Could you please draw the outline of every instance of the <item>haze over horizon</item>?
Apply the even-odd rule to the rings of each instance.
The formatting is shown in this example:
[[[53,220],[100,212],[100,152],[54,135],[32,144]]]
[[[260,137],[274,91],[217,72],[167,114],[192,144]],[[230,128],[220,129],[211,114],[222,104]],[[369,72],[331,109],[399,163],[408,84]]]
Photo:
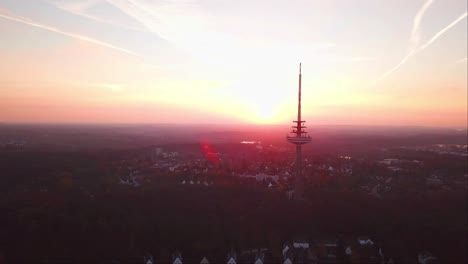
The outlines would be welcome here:
[[[308,125],[391,125],[398,126],[467,127],[467,4],[465,0],[431,1],[377,1],[367,0],[345,1],[250,1],[176,0],[158,1],[136,0],[36,0],[0,0],[0,57],[0,122],[29,123],[219,123],[290,124],[296,115],[298,63],[303,64],[303,115]]]

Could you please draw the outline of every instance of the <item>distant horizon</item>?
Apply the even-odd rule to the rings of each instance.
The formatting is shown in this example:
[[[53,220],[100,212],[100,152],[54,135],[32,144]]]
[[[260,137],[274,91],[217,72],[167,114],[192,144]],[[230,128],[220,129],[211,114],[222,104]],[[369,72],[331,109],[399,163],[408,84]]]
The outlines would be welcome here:
[[[39,126],[103,126],[101,127],[110,126],[194,126],[198,127],[205,126],[208,128],[215,127],[229,127],[233,126],[246,127],[275,127],[282,128],[284,127],[289,128],[291,124],[285,123],[266,124],[256,123],[185,123],[114,123],[70,122],[4,122],[0,121],[0,125],[9,125],[16,126],[14,125]],[[345,124],[310,124],[306,122],[307,128],[322,128],[326,127],[351,128],[367,128],[371,129],[388,128],[397,128],[420,129],[447,129],[461,131],[468,130],[468,126],[463,127],[459,126],[434,126],[412,125],[389,125]]]

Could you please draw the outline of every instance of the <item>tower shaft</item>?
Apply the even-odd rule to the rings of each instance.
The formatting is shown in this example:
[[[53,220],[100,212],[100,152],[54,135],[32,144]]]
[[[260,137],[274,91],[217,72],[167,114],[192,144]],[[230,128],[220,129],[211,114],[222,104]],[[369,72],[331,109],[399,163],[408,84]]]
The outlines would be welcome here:
[[[304,181],[302,171],[302,145],[300,144],[296,144],[296,173],[294,181],[294,188],[295,192],[294,197],[295,199],[299,200],[303,198],[304,188]]]

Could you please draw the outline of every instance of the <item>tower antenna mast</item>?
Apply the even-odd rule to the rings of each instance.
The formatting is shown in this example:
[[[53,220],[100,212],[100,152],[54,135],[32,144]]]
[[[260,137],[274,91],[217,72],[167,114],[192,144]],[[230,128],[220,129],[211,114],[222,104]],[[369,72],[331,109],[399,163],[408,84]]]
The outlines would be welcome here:
[[[303,199],[304,188],[303,187],[304,181],[302,171],[302,145],[310,142],[311,140],[310,136],[308,136],[304,129],[307,127],[303,125],[306,122],[301,119],[301,108],[302,70],[302,66],[300,62],[299,69],[299,74],[298,97],[298,107],[297,120],[292,122],[296,125],[292,126],[293,130],[291,132],[292,136],[287,136],[287,141],[291,143],[296,145],[296,159],[295,163],[296,167],[296,171],[294,179],[294,199],[299,200]]]

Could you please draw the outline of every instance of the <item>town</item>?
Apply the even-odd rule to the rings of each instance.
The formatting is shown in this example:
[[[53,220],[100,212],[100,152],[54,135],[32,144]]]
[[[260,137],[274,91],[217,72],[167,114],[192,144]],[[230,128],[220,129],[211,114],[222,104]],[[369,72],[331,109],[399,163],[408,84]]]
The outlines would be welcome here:
[[[282,138],[258,131],[248,138],[245,132],[228,133],[220,139],[218,132],[187,132],[188,140],[168,138],[165,131],[155,132],[150,128],[134,130],[148,130],[147,134],[122,134],[123,128],[80,128],[81,134],[68,132],[73,128],[4,126],[0,136],[2,176],[1,208],[7,217],[1,219],[3,233],[9,242],[0,244],[0,256],[18,262],[67,262],[152,263],[446,263],[465,256],[467,174],[467,142],[463,134],[448,134],[442,141],[433,139],[430,132],[419,133],[418,140],[408,139],[408,134],[389,141],[382,133],[372,131],[346,139],[346,128],[334,135],[320,128],[315,128],[314,146],[304,148],[304,200],[293,200],[294,149]],[[362,145],[369,138],[374,138],[371,145]],[[47,242],[40,242],[46,232],[48,236]],[[54,133],[52,142],[47,135]],[[131,138],[132,146],[126,146]],[[94,142],[81,144],[75,142]]]

